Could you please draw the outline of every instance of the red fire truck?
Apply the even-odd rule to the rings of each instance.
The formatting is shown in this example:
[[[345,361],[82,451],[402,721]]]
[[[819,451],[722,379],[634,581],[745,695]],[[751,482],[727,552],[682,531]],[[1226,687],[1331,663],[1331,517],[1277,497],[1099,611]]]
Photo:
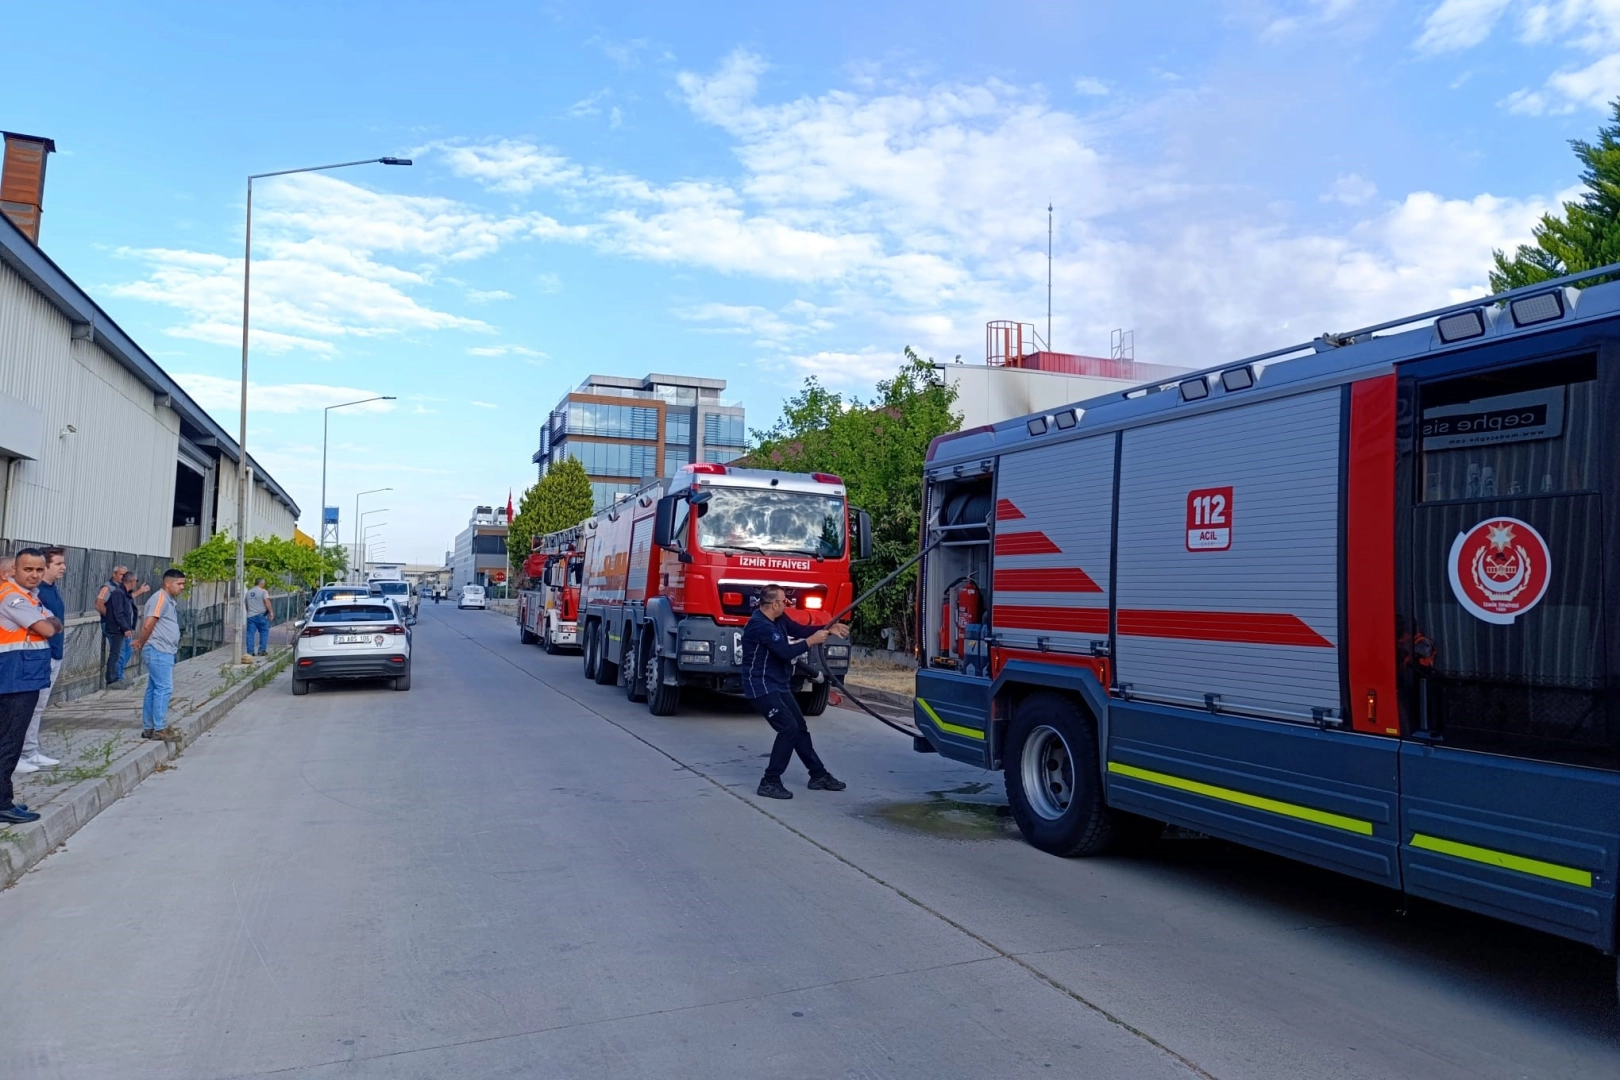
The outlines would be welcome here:
[[[621,684],[632,701],[645,701],[655,716],[674,713],[682,686],[700,686],[733,693],[740,691],[741,632],[766,585],[783,585],[794,620],[819,626],[853,600],[850,563],[867,555],[871,532],[865,512],[848,508],[843,480],[831,474],[796,474],[713,464],[690,464],[671,479],[651,484],[584,523],[585,570],[581,611],[585,676],[601,684]],[[827,706],[829,686],[824,675],[806,663],[796,691],[806,714],[817,715]],[[835,642],[822,649],[828,669],[848,668],[849,645]]]
[[[928,741],[917,748],[1003,772],[1013,816],[1031,844],[1058,855],[1094,854],[1168,822],[1614,951],[1620,850],[1620,484],[1620,282],[1573,287],[1590,273],[1311,342],[1073,406],[943,437],[931,448],[925,474],[926,557],[921,583],[916,722]]]
[[[532,553],[523,564],[523,574],[532,584],[519,594],[518,619],[522,644],[542,644],[548,653],[558,653],[562,648],[578,648],[577,619],[584,556],[580,548],[582,525],[535,538],[532,542]]]

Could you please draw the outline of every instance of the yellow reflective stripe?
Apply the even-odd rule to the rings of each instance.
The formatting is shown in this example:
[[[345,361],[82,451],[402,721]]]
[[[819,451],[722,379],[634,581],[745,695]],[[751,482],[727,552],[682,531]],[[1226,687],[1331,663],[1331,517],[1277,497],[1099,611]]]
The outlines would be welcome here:
[[[1116,762],[1108,762],[1108,772],[1241,805],[1369,836],[1374,832],[1371,822],[1295,804],[1289,803]]]
[[[1449,840],[1415,833],[1410,842],[1411,847],[1445,854],[1480,863],[1589,888],[1593,886],[1593,876],[1590,872],[1540,860],[1515,855]]]
[[[939,729],[945,732],[967,738],[983,741],[984,735],[981,730],[969,728],[943,721],[935,711],[924,699],[917,697],[917,703]]]

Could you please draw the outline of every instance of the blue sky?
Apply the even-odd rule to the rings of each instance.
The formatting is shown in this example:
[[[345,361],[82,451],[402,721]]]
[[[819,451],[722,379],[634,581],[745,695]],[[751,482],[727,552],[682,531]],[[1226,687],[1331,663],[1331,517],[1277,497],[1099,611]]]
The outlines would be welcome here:
[[[383,486],[388,557],[436,561],[475,503],[500,501],[532,480],[537,427],[551,404],[585,374],[675,371],[725,378],[760,427],[807,374],[860,393],[894,367],[905,344],[940,358],[982,359],[986,319],[1045,320],[1046,202],[1057,204],[1054,341],[1062,350],[1104,354],[1112,327],[1134,328],[1138,360],[1197,366],[1478,293],[1492,248],[1517,243],[1577,181],[1567,139],[1591,136],[1620,87],[1620,0],[1279,0],[959,3],[869,2],[802,5],[510,3],[85,4],[9,10],[7,63],[0,73],[0,127],[53,137],[41,244],[233,431],[237,387],[244,176],[256,172],[390,154],[415,156],[412,169],[372,167],[264,182],[256,194],[251,449],[299,499],[312,532],[319,500],[321,406],[371,393],[399,395],[398,404],[334,413],[329,492],[348,522],[356,490]]]

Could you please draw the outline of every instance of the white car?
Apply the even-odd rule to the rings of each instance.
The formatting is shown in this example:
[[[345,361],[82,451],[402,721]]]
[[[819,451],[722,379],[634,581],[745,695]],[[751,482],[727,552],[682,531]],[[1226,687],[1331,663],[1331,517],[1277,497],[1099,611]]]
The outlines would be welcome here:
[[[468,608],[487,609],[487,604],[484,586],[469,584],[462,587],[458,598],[457,609]]]
[[[400,612],[391,600],[349,597],[317,604],[295,640],[292,676],[292,694],[307,695],[310,682],[326,679],[353,678],[390,678],[394,689],[408,692],[411,682],[411,639]]]
[[[409,624],[415,622],[417,617],[417,596],[408,583],[402,580],[372,580],[369,584],[369,594],[374,597],[383,596],[391,598],[404,611]]]

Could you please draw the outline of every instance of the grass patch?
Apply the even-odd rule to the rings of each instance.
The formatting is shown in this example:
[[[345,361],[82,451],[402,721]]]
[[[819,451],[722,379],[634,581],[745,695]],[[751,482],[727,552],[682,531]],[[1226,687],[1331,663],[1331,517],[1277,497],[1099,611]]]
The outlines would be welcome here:
[[[5,830],[0,830],[0,843],[19,843],[22,838],[21,834],[10,828]]]
[[[114,734],[91,744],[79,753],[79,760],[76,764],[55,766],[50,770],[49,781],[53,783],[74,782],[103,777],[107,773],[114,758],[118,755],[122,740],[121,734]]]

